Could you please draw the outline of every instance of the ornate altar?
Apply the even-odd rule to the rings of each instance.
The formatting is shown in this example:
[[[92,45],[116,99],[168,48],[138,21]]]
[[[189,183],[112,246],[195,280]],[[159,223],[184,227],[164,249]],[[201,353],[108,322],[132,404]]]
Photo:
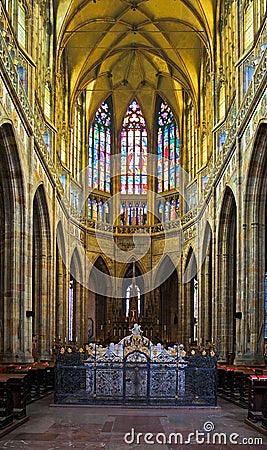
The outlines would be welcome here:
[[[112,344],[104,349],[101,345],[91,344],[77,350],[70,347],[62,347],[57,356],[55,372],[55,403],[62,404],[107,404],[130,405],[174,405],[216,406],[217,357],[213,351],[192,352],[187,355],[182,344],[167,349],[163,348],[161,344],[153,345],[148,338],[142,336],[142,332],[139,325],[135,324],[131,330],[131,334],[123,339],[117,344]]]

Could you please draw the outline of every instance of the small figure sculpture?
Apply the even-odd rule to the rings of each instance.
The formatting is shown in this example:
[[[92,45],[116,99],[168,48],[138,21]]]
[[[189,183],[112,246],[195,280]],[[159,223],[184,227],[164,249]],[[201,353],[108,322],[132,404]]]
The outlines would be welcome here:
[[[131,331],[133,335],[140,335],[144,332],[141,330],[141,326],[136,323],[135,323],[132,329],[129,330]]]

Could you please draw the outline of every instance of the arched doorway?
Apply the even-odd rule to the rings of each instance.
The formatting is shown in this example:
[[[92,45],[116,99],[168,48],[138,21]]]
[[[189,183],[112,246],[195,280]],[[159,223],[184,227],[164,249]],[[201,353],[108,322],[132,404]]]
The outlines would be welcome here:
[[[89,287],[89,293],[86,312],[87,324],[87,341],[105,342],[110,340],[111,332],[111,321],[108,317],[108,296],[107,294],[108,290],[107,281],[105,275],[109,275],[109,271],[107,265],[102,257],[98,257],[94,265],[90,274]],[[99,290],[99,286],[101,286],[101,293]]]
[[[37,355],[42,359],[49,359],[51,343],[54,336],[53,332],[54,328],[53,316],[50,312],[52,308],[51,297],[51,289],[53,282],[51,267],[51,239],[50,222],[47,203],[43,185],[40,185],[36,190],[33,201],[33,232],[32,255],[32,334],[36,341]]]
[[[245,209],[244,222],[245,242],[244,267],[246,272],[243,274],[244,282],[244,312],[246,320],[245,325],[242,330],[241,346],[245,355],[245,359],[255,363],[263,363],[264,345],[267,341],[267,316],[266,312],[267,304],[267,282],[266,284],[267,264],[266,256],[267,252],[267,233],[266,229],[267,211],[267,123],[262,123],[259,127],[255,138],[248,173],[245,200]]]
[[[181,320],[178,310],[178,298],[179,294],[178,281],[178,275],[175,267],[169,256],[166,256],[161,265],[157,274],[157,278],[160,284],[159,290],[160,298],[158,317],[160,329],[160,337],[161,341],[167,344],[173,344],[178,342],[179,336],[179,330],[178,321]]]
[[[198,285],[197,268],[197,264],[195,256],[192,248],[190,246],[186,260],[184,274],[184,296],[183,319],[183,333],[182,340],[184,344],[196,344],[198,340]]]
[[[56,235],[56,287],[55,310],[55,334],[56,342],[60,343],[64,343],[64,337],[67,336],[67,319],[68,315],[67,306],[67,272],[65,263],[66,261],[65,243],[64,238],[62,223],[60,221],[57,226]]]
[[[236,310],[237,288],[237,211],[235,198],[231,189],[226,186],[219,219],[218,244],[218,280],[217,303],[217,340],[221,359],[232,362],[235,355],[236,345]]]
[[[200,306],[199,329],[199,339],[204,345],[208,342],[211,342],[213,338],[212,333],[213,318],[212,301],[212,270],[213,266],[212,261],[212,233],[211,228],[209,223],[207,222],[204,234],[202,249],[202,260],[203,262],[201,268],[201,289]]]
[[[81,259],[78,251],[76,247],[71,258],[70,269],[69,281],[68,298],[68,336],[67,338],[69,342],[75,342],[82,343],[86,342],[85,337],[85,331],[84,308],[83,296],[84,290],[82,285],[80,282],[83,278],[83,273]]]
[[[3,354],[5,359],[9,359],[14,360],[15,354],[22,358],[31,356],[31,336],[29,341],[29,328],[27,322],[26,311],[28,298],[25,294],[28,275],[25,263],[25,201],[24,188],[18,149],[13,129],[10,124],[5,124],[0,127],[0,151],[1,155],[0,174],[0,290],[0,354]]]

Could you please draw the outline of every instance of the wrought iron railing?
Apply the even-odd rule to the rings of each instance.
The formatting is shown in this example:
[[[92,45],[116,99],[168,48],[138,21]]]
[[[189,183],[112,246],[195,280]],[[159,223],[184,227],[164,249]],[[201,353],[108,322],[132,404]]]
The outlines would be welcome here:
[[[217,357],[214,351],[206,351],[186,353],[182,345],[167,349],[162,348],[161,344],[154,345],[147,339],[138,334],[126,337],[117,345],[112,344],[107,348],[93,344],[86,346],[86,348],[74,349],[70,347],[62,347],[57,356],[55,371],[55,404],[76,404],[154,405],[165,405],[182,406],[186,405],[203,406],[216,406],[217,398],[216,394],[217,374]]]

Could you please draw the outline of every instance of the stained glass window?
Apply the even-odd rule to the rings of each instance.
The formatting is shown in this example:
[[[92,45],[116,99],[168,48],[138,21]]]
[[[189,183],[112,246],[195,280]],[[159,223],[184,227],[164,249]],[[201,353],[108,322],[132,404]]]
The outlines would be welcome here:
[[[130,300],[133,289],[134,288],[135,288],[137,295],[137,302],[138,312],[137,310],[138,317],[140,317],[141,311],[141,299],[140,290],[139,286],[135,284],[135,285],[132,284],[128,286],[126,292],[126,317],[129,317],[129,312],[130,314],[129,308],[130,304]]]
[[[157,124],[158,128],[157,137],[158,161],[158,192],[162,192],[177,188],[178,188],[180,181],[180,160],[178,127],[176,123],[172,112],[169,106],[165,102],[161,101],[159,104],[157,119]]]
[[[121,138],[121,194],[145,194],[147,191],[147,133],[145,120],[140,107],[136,100],[134,99],[129,106],[122,125]]]
[[[107,101],[103,102],[97,111],[93,123],[90,128],[89,137],[88,167],[88,183],[89,187],[110,193],[110,165],[111,143],[112,110],[111,101],[109,98]]]
[[[121,204],[120,215],[120,225],[145,225],[147,222],[147,204],[145,203],[130,203],[124,202]]]
[[[92,218],[92,202],[89,196],[88,201],[88,217],[91,218]]]
[[[160,222],[166,222],[170,220],[172,221],[177,219],[179,215],[179,196],[177,193],[177,195],[171,198],[164,200],[160,200],[158,204],[158,218]]]

